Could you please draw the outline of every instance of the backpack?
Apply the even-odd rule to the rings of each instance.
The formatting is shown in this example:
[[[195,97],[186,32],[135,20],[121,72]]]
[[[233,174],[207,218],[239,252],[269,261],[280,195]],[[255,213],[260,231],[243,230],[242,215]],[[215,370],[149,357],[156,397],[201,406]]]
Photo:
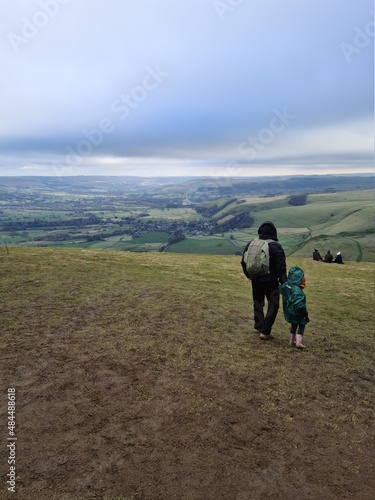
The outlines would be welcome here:
[[[246,270],[245,274],[249,277],[260,277],[269,274],[270,261],[269,254],[269,242],[274,240],[265,240],[256,238],[250,242],[248,248],[244,254],[243,258],[244,266]]]

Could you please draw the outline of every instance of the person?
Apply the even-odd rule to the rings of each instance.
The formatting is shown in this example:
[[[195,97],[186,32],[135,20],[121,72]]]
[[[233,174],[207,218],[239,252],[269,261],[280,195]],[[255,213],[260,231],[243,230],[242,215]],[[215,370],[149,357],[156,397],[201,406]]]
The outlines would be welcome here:
[[[333,256],[330,252],[330,250],[328,250],[324,258],[324,262],[328,263],[332,263],[333,261]]]
[[[334,260],[335,263],[339,264],[343,264],[343,259],[341,253],[342,252],[338,252]]]
[[[306,278],[303,269],[298,266],[294,266],[290,268],[287,281],[280,285],[279,289],[283,299],[283,309],[285,320],[291,324],[290,331],[289,346],[295,346],[300,349],[304,349],[303,336],[306,324],[309,322],[308,312],[306,308],[306,297],[302,289],[306,286]]]
[[[318,250],[316,248],[313,253],[313,260],[317,261],[321,261],[323,260]]]
[[[279,304],[280,294],[278,288],[280,284],[285,282],[287,278],[286,273],[286,260],[284,251],[277,238],[277,230],[274,224],[270,221],[266,221],[258,228],[258,238],[264,240],[271,240],[269,243],[269,273],[264,276],[250,278],[246,270],[246,266],[244,263],[244,255],[248,248],[251,242],[247,244],[243,252],[242,259],[242,265],[244,273],[251,281],[252,289],[254,320],[254,329],[260,333],[260,339],[265,340],[269,340],[273,339],[271,332],[274,323],[279,309]],[[266,315],[264,315],[265,298],[267,298],[267,308]]]

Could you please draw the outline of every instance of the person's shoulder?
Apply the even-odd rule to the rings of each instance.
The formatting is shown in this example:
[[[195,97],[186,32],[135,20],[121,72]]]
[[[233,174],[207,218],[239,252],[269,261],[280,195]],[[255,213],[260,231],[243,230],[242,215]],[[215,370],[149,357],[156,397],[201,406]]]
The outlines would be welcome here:
[[[245,246],[243,250],[243,254],[244,253],[248,250],[249,246],[253,240],[253,239],[249,241]]]
[[[273,240],[269,240],[269,245],[270,249],[277,251],[282,251],[283,253],[283,248],[279,241]]]

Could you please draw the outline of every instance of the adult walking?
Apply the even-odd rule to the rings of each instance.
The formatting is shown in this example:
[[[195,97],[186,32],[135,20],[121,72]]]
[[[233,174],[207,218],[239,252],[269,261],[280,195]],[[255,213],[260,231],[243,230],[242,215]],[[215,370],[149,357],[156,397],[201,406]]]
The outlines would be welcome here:
[[[287,279],[286,260],[284,251],[277,238],[277,230],[274,224],[270,221],[266,221],[258,228],[258,240],[268,240],[269,264],[269,268],[267,274],[259,276],[250,276],[246,267],[245,256],[251,242],[247,244],[244,250],[241,263],[245,275],[251,280],[252,288],[254,319],[254,329],[259,332],[261,340],[269,340],[273,338],[271,331],[279,309],[279,305],[280,293],[278,288],[279,284],[283,284]],[[265,300],[267,298],[267,307],[266,316],[264,313]]]

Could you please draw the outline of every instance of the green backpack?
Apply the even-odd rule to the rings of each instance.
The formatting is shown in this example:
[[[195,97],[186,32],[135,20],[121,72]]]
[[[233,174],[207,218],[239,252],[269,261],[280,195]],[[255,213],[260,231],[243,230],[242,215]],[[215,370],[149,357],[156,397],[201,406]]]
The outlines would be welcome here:
[[[274,240],[265,240],[257,238],[251,241],[243,257],[248,277],[260,277],[269,274],[270,261],[269,254],[269,242]]]

